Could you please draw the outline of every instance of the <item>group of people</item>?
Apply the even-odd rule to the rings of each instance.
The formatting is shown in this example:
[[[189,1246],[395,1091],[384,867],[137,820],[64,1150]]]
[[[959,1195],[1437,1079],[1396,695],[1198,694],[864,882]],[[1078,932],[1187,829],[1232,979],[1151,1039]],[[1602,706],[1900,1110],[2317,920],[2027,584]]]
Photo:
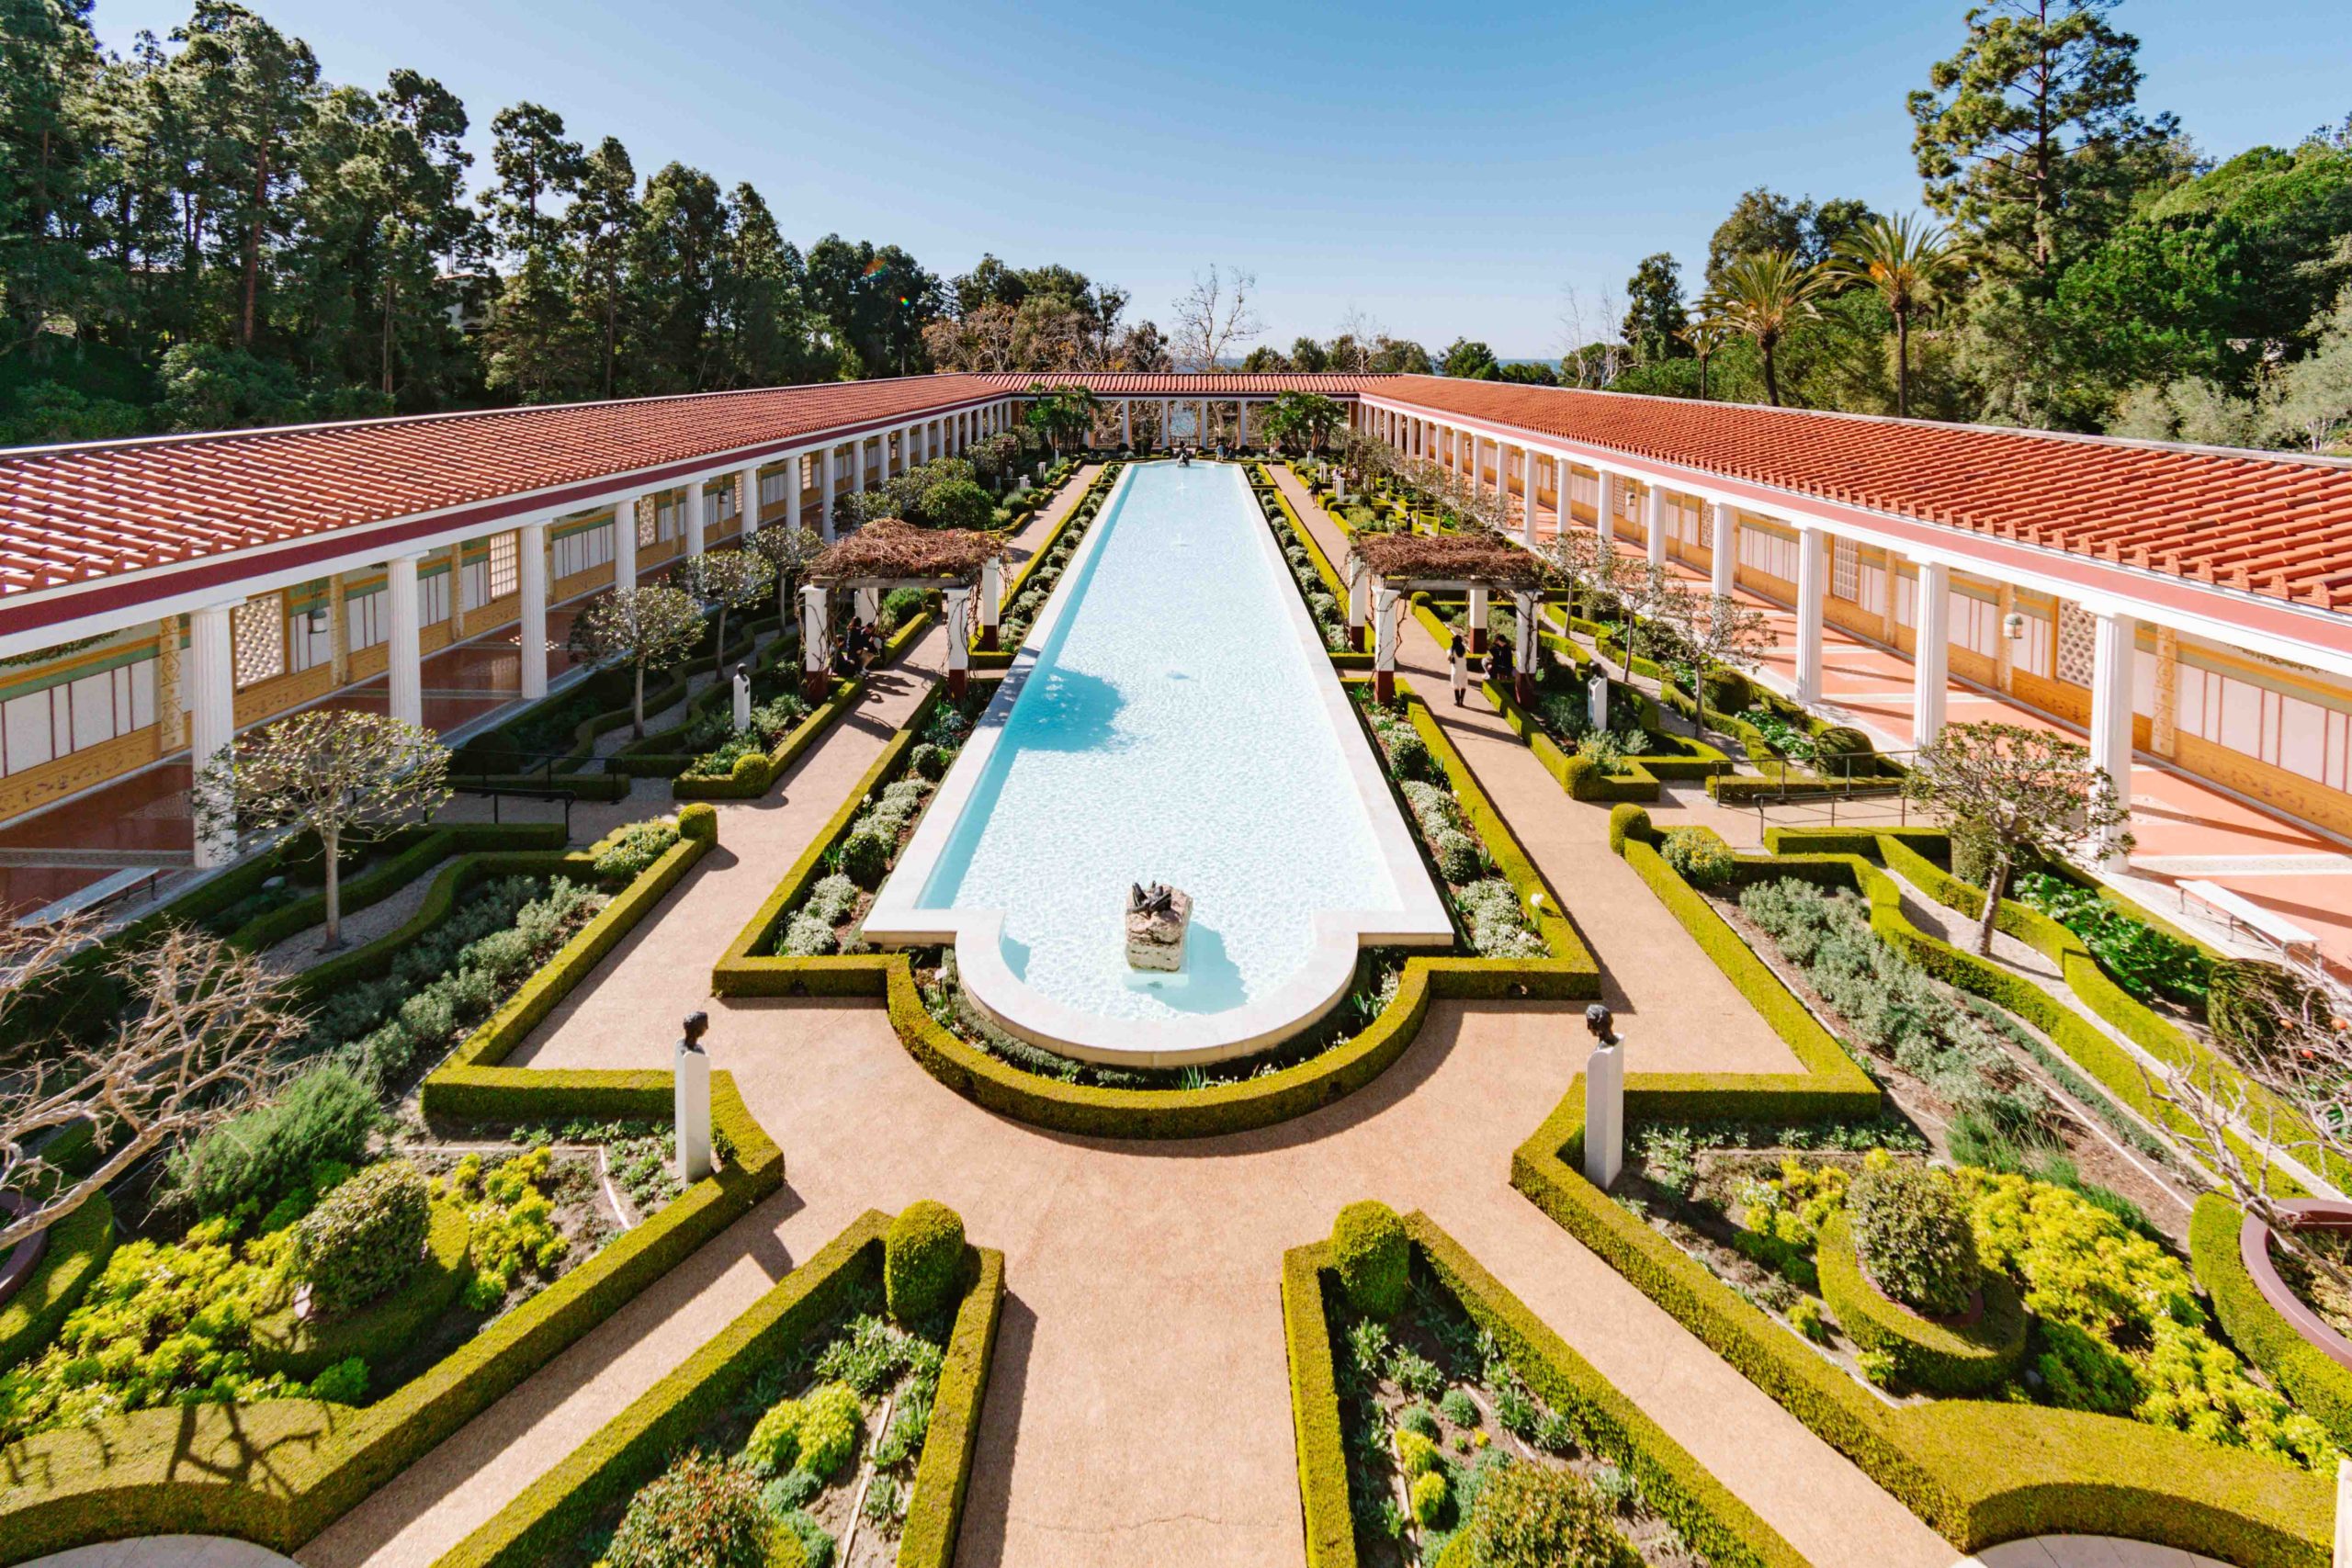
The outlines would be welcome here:
[[[1457,628],[1452,635],[1449,652],[1453,702],[1457,706],[1464,705],[1473,659],[1469,652],[1467,634]],[[1511,644],[1507,640],[1494,641],[1484,660],[1483,678],[1506,687],[1512,682],[1515,672],[1515,657]]]
[[[837,677],[847,678],[862,676],[882,652],[883,639],[876,626],[854,615],[835,647],[831,661],[832,671]]]

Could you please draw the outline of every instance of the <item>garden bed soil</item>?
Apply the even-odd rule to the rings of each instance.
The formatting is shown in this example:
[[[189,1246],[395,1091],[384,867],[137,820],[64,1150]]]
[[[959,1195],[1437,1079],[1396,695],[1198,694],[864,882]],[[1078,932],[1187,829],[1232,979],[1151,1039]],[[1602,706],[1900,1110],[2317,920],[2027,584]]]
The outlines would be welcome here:
[[[416,914],[447,862],[429,866],[393,893],[356,911],[345,911],[341,922],[341,944],[332,950],[324,947],[324,920],[284,939],[258,955],[260,965],[274,975],[289,977],[373,941],[398,928]]]

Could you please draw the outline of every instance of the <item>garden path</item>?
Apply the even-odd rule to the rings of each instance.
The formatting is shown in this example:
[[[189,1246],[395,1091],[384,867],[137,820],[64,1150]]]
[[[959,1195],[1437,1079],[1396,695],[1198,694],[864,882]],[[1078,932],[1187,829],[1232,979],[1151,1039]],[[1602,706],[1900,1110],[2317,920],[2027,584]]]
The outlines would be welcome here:
[[[714,1055],[786,1155],[787,1186],[303,1551],[311,1568],[431,1562],[865,1210],[933,1196],[960,1209],[975,1239],[1006,1251],[1009,1292],[958,1560],[968,1564],[1295,1563],[1302,1537],[1277,1281],[1283,1249],[1323,1235],[1339,1206],[1363,1195],[1423,1209],[1822,1568],[1947,1568],[1951,1548],[1509,1186],[1510,1152],[1563,1093],[1583,1055],[1575,1004],[1438,1004],[1407,1055],[1373,1085],[1317,1114],[1251,1134],[1153,1145],[1046,1134],[973,1107],[931,1079],[899,1045],[881,1007],[867,1001],[707,999],[707,968],[876,754],[942,651],[934,635],[876,698],[810,752],[767,801],[720,806],[720,844],[514,1058],[546,1067],[651,1067],[665,1064],[680,1014],[709,1006]],[[1788,1070],[1792,1058],[1729,987],[1605,843],[1605,813],[1572,805],[1488,713],[1440,715],[1555,886],[1582,914],[1627,1020],[1633,1066],[1641,1070]],[[1430,661],[1421,689],[1443,695]]]

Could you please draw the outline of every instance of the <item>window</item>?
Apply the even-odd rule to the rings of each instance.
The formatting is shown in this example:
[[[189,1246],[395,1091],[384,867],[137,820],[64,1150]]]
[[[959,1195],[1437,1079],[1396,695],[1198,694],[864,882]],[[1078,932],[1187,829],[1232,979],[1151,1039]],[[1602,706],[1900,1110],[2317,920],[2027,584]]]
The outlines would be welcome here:
[[[152,655],[0,702],[0,773],[15,774],[118,738],[155,723],[155,662]]]
[[[1794,538],[1744,525],[1739,530],[1739,562],[1765,574],[1793,582],[1797,576],[1799,554],[1798,541]]]
[[[552,541],[552,576],[559,581],[610,563],[613,559],[615,533],[612,523],[606,522],[556,536]]]
[[[445,569],[420,578],[418,592],[420,609],[419,617],[420,627],[447,621],[450,617],[450,598],[452,573]]]
[[[389,596],[380,581],[362,592],[345,598],[345,615],[349,647],[354,652],[389,641]]]
[[[636,519],[637,539],[640,548],[657,544],[660,538],[658,508],[640,499],[636,504]]]
[[[288,620],[287,637],[290,668],[296,672],[333,663],[333,635],[331,604],[327,597],[322,596],[309,602],[306,607],[290,610]]]
[[[1859,602],[1858,562],[1858,548],[1854,541],[1842,537],[1833,539],[1832,561],[1833,565],[1831,592],[1834,597],[1850,602]]]
[[[275,592],[251,597],[232,613],[232,636],[234,683],[240,690],[287,672],[287,652],[282,594]]]
[[[487,556],[479,556],[462,562],[458,574],[464,609],[470,612],[488,603],[489,561]]]
[[[505,533],[494,536],[491,541],[488,558],[489,597],[495,600],[519,592],[519,568],[520,551],[519,534]]]
[[[2095,668],[2096,620],[2092,615],[2071,603],[2062,603],[2059,608],[2056,671],[2057,679],[2086,686],[2092,684]]]

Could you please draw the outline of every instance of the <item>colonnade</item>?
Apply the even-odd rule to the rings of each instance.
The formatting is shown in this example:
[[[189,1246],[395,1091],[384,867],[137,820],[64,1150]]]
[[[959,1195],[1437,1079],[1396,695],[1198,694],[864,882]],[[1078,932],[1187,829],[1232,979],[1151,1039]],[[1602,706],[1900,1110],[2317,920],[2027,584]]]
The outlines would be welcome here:
[[[1662,569],[1668,560],[1668,498],[1677,491],[1585,453],[1575,455],[1438,416],[1359,400],[1352,412],[1358,428],[1411,458],[1432,462],[1464,476],[1476,491],[1484,491],[1491,470],[1495,496],[1508,507],[1517,473],[1521,498],[1520,539],[1531,550],[1539,547],[1543,479],[1548,469],[1553,498],[1549,533],[1555,538],[1574,524],[1570,476],[1577,467],[1591,472],[1595,488],[1594,525],[1601,548],[1614,550],[1625,495],[1639,494],[1636,526],[1645,560]],[[2096,624],[2087,740],[2093,764],[2104,771],[2123,805],[2130,805],[2137,618],[2122,606],[2087,603],[2081,606]],[[1932,745],[1946,723],[1949,679],[1951,561],[1923,553],[1900,550],[1883,536],[1851,536],[1887,553],[1890,595],[1894,563],[1905,556],[1917,572],[1912,745]],[[1808,706],[1821,701],[1826,578],[1836,530],[1810,517],[1776,518],[1796,535],[1794,695]],[[1685,491],[1700,502],[1709,546],[1710,592],[1728,596],[1737,588],[1742,532],[1738,506],[1724,498]],[[2110,843],[2102,859],[2120,865],[2122,854]]]

